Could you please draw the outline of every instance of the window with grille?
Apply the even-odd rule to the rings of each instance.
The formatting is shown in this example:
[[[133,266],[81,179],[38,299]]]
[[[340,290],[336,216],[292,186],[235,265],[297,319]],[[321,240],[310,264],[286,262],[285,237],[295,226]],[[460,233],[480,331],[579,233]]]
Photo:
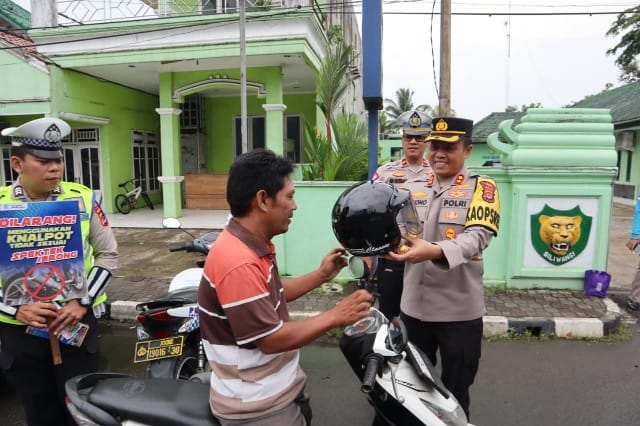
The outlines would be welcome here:
[[[0,136],[0,146],[2,153],[2,165],[1,172],[2,186],[6,186],[11,185],[17,180],[18,175],[12,168],[10,164],[11,137]]]
[[[160,191],[160,183],[157,179],[160,173],[160,148],[158,142],[156,133],[152,132],[137,130],[133,130],[132,135],[133,165],[135,185],[141,185],[142,189],[147,192]]]

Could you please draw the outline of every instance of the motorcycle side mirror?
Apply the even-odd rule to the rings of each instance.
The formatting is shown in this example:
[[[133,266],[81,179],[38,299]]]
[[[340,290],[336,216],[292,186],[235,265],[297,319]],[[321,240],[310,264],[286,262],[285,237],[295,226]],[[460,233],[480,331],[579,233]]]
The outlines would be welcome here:
[[[405,348],[407,344],[408,340],[408,335],[406,327],[399,317],[396,317],[391,320],[388,328],[387,343],[388,347],[394,352],[400,354]]]
[[[179,219],[175,218],[164,218],[162,222],[163,229],[164,228],[177,229],[181,228],[181,224]]]
[[[355,256],[351,256],[348,261],[348,265],[349,271],[352,276],[357,279],[361,279],[369,276],[370,273],[369,268],[365,261],[361,257]]]

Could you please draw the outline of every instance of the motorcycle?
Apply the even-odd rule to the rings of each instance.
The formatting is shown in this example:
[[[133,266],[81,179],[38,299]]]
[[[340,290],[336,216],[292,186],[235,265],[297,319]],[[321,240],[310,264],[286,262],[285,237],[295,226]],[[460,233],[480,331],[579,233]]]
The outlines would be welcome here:
[[[135,308],[140,312],[137,316],[138,325],[136,331],[137,341],[134,356],[134,362],[149,362],[147,371],[150,378],[165,378],[188,379],[195,375],[208,373],[209,369],[201,339],[197,306],[197,294],[205,260],[196,261],[197,267],[187,269],[177,274],[170,283],[168,293],[154,300],[138,304]],[[182,230],[193,239],[180,247],[169,248],[171,252],[183,251],[200,253],[206,256],[211,246],[217,237],[218,232],[210,232],[198,238],[185,230]],[[180,222],[176,219],[165,219],[162,224],[166,228],[180,228]]]
[[[425,354],[408,340],[407,331],[400,318],[395,318],[390,321],[376,308],[371,308],[371,315],[345,328],[340,344],[340,349],[354,372],[361,381],[361,391],[366,394],[369,402],[375,410],[374,425],[399,425],[458,426],[469,425],[464,411],[454,396],[446,389],[433,365]],[[369,277],[373,275],[361,257],[350,257],[349,268],[353,276],[359,280],[359,286],[368,290],[375,295],[376,283]]]
[[[406,329],[398,317],[389,321],[378,309],[372,308],[371,315],[345,328],[339,346],[350,366],[361,381],[361,388],[376,411],[374,425],[388,425],[469,426],[464,411],[455,398],[445,387],[428,358],[408,340]],[[188,380],[162,379],[152,378],[140,379],[117,373],[92,373],[71,378],[65,385],[68,409],[78,425],[85,426],[105,425],[110,426],[125,425],[134,426],[151,425],[164,426],[219,425],[219,421],[212,415],[209,406],[209,383],[200,381],[201,376],[195,376]],[[361,287],[375,292],[375,284],[369,277],[369,271],[361,258],[352,257],[348,263],[353,276],[359,277]]]
[[[65,383],[66,401],[67,407],[74,421],[80,426],[118,426],[122,425],[133,426],[220,426],[219,421],[212,415],[209,405],[209,384],[195,381],[168,379],[140,379],[120,373],[91,373],[72,378]]]

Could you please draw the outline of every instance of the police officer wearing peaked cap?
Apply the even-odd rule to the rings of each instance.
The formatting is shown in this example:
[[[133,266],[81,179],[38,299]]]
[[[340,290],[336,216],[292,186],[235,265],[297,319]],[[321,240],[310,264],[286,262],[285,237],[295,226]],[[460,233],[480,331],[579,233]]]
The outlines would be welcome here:
[[[431,170],[425,180],[409,182],[425,194],[427,202],[424,214],[423,234],[419,237],[407,235],[409,250],[401,254],[390,253],[388,257],[400,261],[406,261],[401,306],[401,317],[408,331],[409,339],[423,351],[435,365],[439,353],[443,383],[457,398],[468,417],[470,402],[469,388],[473,384],[479,365],[483,328],[482,318],[486,311],[483,290],[483,252],[498,232],[500,211],[500,204],[497,185],[491,177],[480,175],[466,168],[465,162],[472,150],[471,140],[473,124],[471,120],[455,117],[435,117],[432,122],[433,130],[427,138],[429,144],[427,156]]]
[[[371,180],[379,180],[400,187],[407,187],[406,182],[419,178],[424,178],[429,169],[428,162],[423,156],[427,145],[425,141],[431,131],[431,123],[432,119],[426,112],[415,110],[410,110],[399,115],[397,120],[401,127],[402,133],[403,157],[399,160],[387,163],[379,167]],[[380,293],[379,302],[380,309],[388,318],[392,318],[400,314],[400,301],[403,285],[404,262],[399,262],[380,258],[377,272],[378,288]],[[423,201],[414,199],[419,216],[423,211]]]
[[[78,183],[62,181],[64,169],[62,139],[72,131],[67,123],[57,118],[40,118],[15,127],[2,130],[2,135],[12,137],[10,164],[18,176],[13,185],[0,188],[0,203],[9,204],[28,202],[75,200],[80,206],[80,222],[88,294],[85,298],[47,302],[28,302],[20,304],[21,300],[5,303],[2,285],[0,285],[0,366],[9,382],[16,390],[23,403],[28,426],[74,424],[64,402],[64,384],[69,378],[98,370],[98,327],[96,317],[104,312],[105,288],[113,270],[117,265],[117,243],[104,213],[92,190]],[[65,326],[74,326],[79,322],[89,325],[89,329],[81,347],[60,344],[62,364],[53,365],[49,340],[26,333],[27,325],[59,334]]]

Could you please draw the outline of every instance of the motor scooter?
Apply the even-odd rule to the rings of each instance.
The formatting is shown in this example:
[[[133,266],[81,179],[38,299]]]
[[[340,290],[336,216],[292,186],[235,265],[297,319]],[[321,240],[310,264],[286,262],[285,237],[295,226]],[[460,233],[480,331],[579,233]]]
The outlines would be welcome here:
[[[65,384],[66,405],[74,421],[80,426],[213,426],[220,426],[219,421],[212,415],[209,405],[209,384],[196,381],[169,379],[155,379],[151,378],[141,379],[118,373],[91,373],[70,378]]]
[[[408,341],[406,329],[400,319],[387,320],[381,312],[372,307],[371,315],[345,328],[340,344],[340,348],[352,369],[361,381],[361,388],[376,411],[373,425],[388,425],[469,426],[464,411],[455,398],[446,388],[426,355]],[[209,407],[209,383],[200,381],[201,375],[197,375],[188,380],[146,378],[141,379],[118,373],[93,373],[71,378],[65,385],[68,409],[77,423],[84,426],[105,425],[109,426],[126,425],[134,426],[151,425],[157,426],[174,425],[219,425],[218,421],[211,413]],[[353,276],[359,277],[360,286],[375,293],[375,282],[369,278],[370,273],[361,258],[352,257],[348,263]]]
[[[204,258],[196,262],[197,266],[182,271],[173,278],[166,294],[154,300],[138,304],[135,308],[140,312],[137,316],[138,325],[136,331],[137,341],[134,356],[134,362],[149,362],[147,371],[150,378],[165,378],[188,379],[197,374],[206,373],[210,370],[201,340],[197,307],[197,293],[203,270]],[[207,233],[199,238],[182,229],[193,239],[182,246],[170,248],[171,252],[183,251],[199,253],[206,256],[218,235],[217,231]],[[180,228],[180,222],[176,219],[165,219],[162,224],[166,228]]]
[[[345,328],[340,344],[340,349],[354,372],[361,381],[361,391],[366,394],[369,402],[375,410],[374,426],[391,425],[465,426],[469,425],[464,411],[454,396],[446,389],[433,365],[425,354],[416,346],[409,341],[406,329],[399,317],[389,320],[376,308],[371,308],[371,315]],[[354,256],[349,259],[349,269],[352,275],[359,280],[359,286],[368,290],[373,294],[377,294],[375,280],[366,263],[359,257]]]

